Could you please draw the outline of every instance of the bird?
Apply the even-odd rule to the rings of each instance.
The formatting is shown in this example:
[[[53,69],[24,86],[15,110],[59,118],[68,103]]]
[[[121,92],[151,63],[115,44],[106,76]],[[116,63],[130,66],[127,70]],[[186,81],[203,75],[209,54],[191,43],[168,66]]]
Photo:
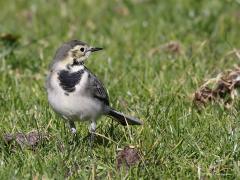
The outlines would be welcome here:
[[[137,118],[126,115],[116,110],[110,106],[109,97],[108,93],[102,82],[84,65],[86,61],[92,53],[102,50],[103,48],[89,46],[87,43],[79,40],[71,40],[71,41],[63,43],[57,50],[52,62],[49,67],[49,72],[46,79],[46,86],[48,101],[53,110],[61,116],[68,124],[72,135],[77,133],[75,122],[80,121],[89,121],[89,131],[91,135],[91,139],[94,139],[94,135],[96,130],[96,121],[103,115],[111,117],[122,125],[141,125],[144,123]]]

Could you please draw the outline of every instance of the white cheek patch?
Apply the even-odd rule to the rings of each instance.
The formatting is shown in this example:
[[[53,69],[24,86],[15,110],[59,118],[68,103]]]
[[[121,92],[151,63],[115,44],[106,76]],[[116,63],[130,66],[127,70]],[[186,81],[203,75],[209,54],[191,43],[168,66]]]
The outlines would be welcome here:
[[[86,52],[85,55],[77,59],[79,61],[84,61],[88,58],[91,53],[92,52]]]

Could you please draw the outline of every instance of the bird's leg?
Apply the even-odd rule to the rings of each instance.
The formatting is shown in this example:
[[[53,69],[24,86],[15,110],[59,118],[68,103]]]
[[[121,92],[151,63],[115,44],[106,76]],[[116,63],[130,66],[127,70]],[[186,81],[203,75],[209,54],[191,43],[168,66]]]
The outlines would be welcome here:
[[[76,127],[73,121],[70,120],[69,123],[70,130],[73,135],[75,135],[77,131],[76,128]]]
[[[94,120],[92,121],[91,122],[91,123],[89,127],[90,137],[90,145],[92,148],[92,144],[94,140],[96,128],[96,121]]]

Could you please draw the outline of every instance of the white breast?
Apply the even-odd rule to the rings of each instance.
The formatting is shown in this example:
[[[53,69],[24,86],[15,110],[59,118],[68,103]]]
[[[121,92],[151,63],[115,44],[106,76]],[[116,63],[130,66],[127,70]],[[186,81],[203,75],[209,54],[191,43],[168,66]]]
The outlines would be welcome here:
[[[57,72],[54,72],[49,80],[52,88],[48,89],[48,98],[49,102],[54,110],[59,113],[65,117],[72,119],[85,120],[89,120],[96,119],[101,113],[103,108],[101,103],[88,95],[88,93],[86,93],[86,87],[88,84],[88,72],[84,72],[80,81],[76,86],[75,85],[76,89],[74,92],[68,93],[66,96],[66,92],[60,87]],[[78,71],[80,69],[74,69],[74,71]]]

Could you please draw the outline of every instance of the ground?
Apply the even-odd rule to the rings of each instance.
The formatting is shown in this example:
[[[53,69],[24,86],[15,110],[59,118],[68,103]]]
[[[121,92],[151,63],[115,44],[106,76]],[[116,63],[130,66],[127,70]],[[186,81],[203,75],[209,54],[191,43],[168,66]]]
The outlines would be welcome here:
[[[26,145],[18,146],[22,143],[6,143],[4,139],[0,140],[0,179],[44,178],[49,179],[79,178],[84,179],[93,178],[106,179],[125,178],[129,179],[186,178],[196,179],[200,178],[240,178],[240,133],[239,104],[237,100],[231,109],[227,109],[220,104],[209,105],[200,112],[192,104],[192,94],[208,79],[239,64],[240,60],[235,53],[240,45],[240,20],[239,1],[235,0],[210,1],[172,0],[166,1],[150,0],[82,1],[75,0],[71,1],[31,1],[23,0],[14,2],[10,1],[0,1],[1,10],[0,15],[0,96],[1,127],[0,135],[21,133],[38,132],[46,137],[33,148]],[[144,120],[144,126],[124,127],[119,125],[107,117],[102,117],[97,124],[97,138],[91,150],[86,137],[88,133],[87,123],[77,123],[78,136],[74,137],[70,134],[63,120],[53,112],[48,104],[44,85],[48,68],[56,50],[61,44],[72,39],[78,39],[98,47],[104,47],[104,51],[98,52],[89,58],[87,65],[104,83],[109,93],[111,105],[121,111]],[[128,169],[119,170],[116,158],[119,150],[127,146],[131,146],[139,151],[140,161]]]

